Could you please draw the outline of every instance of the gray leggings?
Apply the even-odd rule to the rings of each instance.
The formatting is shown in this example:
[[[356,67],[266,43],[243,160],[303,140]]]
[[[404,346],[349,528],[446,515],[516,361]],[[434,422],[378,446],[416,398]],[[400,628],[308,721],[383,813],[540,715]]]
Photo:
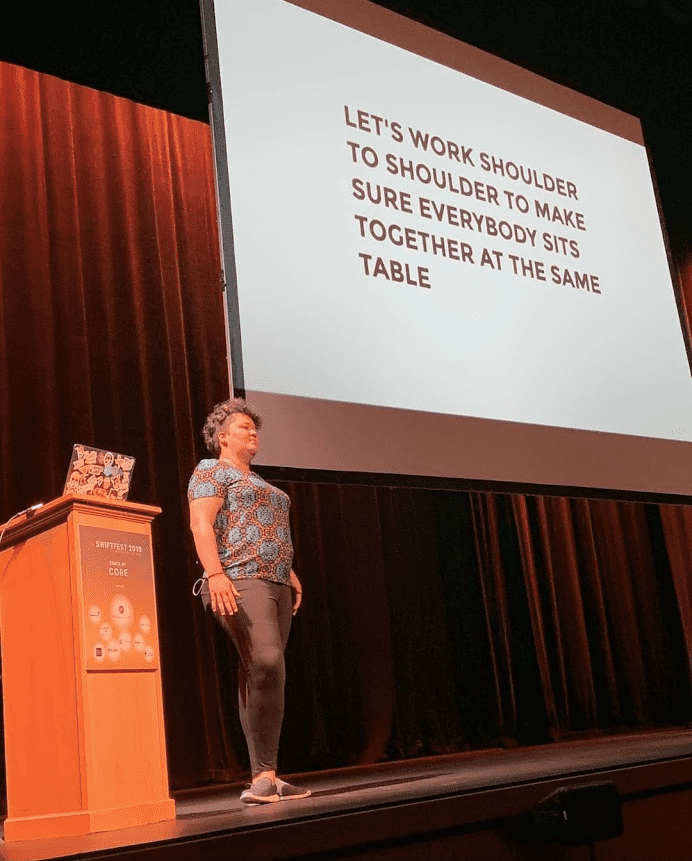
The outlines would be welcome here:
[[[241,723],[248,747],[253,777],[263,771],[276,770],[279,741],[283,718],[285,674],[284,654],[292,619],[291,587],[261,579],[240,579],[233,582],[241,596],[237,599],[238,613],[233,616],[214,614],[215,618],[234,642],[240,658],[238,673],[239,711]],[[205,609],[209,608],[210,600],[207,592],[201,594]]]

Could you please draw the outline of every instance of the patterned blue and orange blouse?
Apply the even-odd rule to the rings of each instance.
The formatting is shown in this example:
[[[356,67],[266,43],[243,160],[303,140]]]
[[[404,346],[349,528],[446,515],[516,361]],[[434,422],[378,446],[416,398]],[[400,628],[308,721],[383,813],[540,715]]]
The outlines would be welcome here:
[[[289,585],[293,553],[289,522],[290,501],[287,494],[267,483],[255,473],[246,474],[227,462],[214,459],[205,459],[198,464],[193,473],[188,486],[188,500],[214,497],[224,500],[214,524],[220,562],[229,579],[260,578]]]

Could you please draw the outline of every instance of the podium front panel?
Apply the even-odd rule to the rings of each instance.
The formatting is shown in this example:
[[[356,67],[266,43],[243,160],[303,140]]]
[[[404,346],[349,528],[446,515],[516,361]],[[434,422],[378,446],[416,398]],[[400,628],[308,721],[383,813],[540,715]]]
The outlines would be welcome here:
[[[82,638],[86,671],[105,671],[117,669],[159,669],[159,663],[153,567],[150,537],[145,534],[81,524],[78,528],[82,591]]]
[[[136,504],[66,496],[47,504],[35,515],[8,527],[0,557],[0,609],[8,809],[4,830],[5,841],[66,836],[133,826],[175,818],[175,803],[169,798],[150,522],[160,509]]]

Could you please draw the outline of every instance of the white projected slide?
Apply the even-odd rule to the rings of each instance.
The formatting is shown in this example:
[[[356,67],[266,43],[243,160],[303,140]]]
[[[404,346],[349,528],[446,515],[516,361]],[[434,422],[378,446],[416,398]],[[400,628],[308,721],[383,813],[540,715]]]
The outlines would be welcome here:
[[[213,117],[220,170],[229,172],[233,232],[224,226],[222,242],[234,247],[242,353],[242,366],[247,394],[268,415],[262,460],[274,465],[432,475],[682,493],[691,492],[688,443],[692,438],[692,382],[647,157],[638,121],[360,0],[289,2],[285,0],[222,0],[215,8],[226,152],[218,148],[220,116]]]

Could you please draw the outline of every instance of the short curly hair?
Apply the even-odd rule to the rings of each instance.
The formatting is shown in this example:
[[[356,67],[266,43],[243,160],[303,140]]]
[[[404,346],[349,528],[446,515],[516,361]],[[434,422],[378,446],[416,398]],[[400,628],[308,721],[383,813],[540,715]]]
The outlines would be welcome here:
[[[207,417],[201,433],[207,448],[217,459],[220,453],[220,447],[218,439],[218,434],[230,416],[237,414],[246,415],[251,418],[259,431],[262,422],[260,416],[241,398],[227,400],[219,403],[214,406],[211,412]]]

